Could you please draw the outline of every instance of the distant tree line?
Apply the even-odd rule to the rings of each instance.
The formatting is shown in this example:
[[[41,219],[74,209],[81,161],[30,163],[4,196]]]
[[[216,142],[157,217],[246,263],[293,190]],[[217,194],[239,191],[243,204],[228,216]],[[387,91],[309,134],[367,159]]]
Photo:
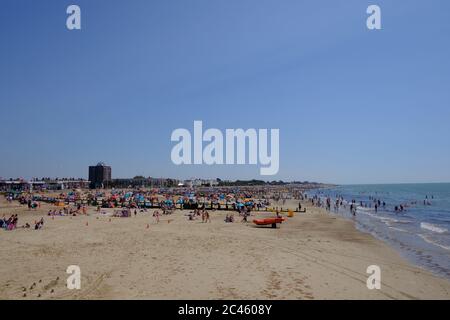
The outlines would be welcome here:
[[[270,185],[274,186],[285,185],[299,184],[303,185],[308,184],[319,184],[315,182],[304,181],[304,182],[297,181],[287,182],[281,180],[275,181],[266,181],[253,179],[251,180],[245,180],[227,181],[223,181],[219,179],[218,178],[219,186],[261,186]]]

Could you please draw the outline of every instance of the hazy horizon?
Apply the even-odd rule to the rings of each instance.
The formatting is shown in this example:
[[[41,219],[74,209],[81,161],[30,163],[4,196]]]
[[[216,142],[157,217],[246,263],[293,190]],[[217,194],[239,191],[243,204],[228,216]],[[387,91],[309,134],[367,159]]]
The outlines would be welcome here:
[[[175,177],[171,176],[143,176],[145,178],[164,179],[173,179],[182,181],[195,179],[210,180],[220,179],[223,181],[235,181],[239,180],[246,181],[255,180],[269,182],[278,181],[282,181],[286,183],[295,182],[303,182],[318,183],[327,185],[346,186],[361,186],[368,185],[366,186],[379,185],[402,185],[425,184],[450,184],[450,181],[442,181],[420,182],[390,182],[368,183],[336,183],[327,181],[307,180],[287,179],[289,180],[277,179],[269,179],[265,178],[257,177],[246,179],[238,178],[234,179],[230,179],[222,177],[209,177],[199,176],[184,178]],[[44,178],[57,179],[63,179],[67,178],[82,179],[88,180],[88,175],[82,176],[62,176],[58,177],[54,176],[41,176],[25,177],[21,176],[15,177],[4,177],[0,175],[0,180],[19,179],[30,180],[35,178],[40,179]],[[112,179],[132,179],[143,175],[133,175],[129,177],[117,177],[113,176]]]

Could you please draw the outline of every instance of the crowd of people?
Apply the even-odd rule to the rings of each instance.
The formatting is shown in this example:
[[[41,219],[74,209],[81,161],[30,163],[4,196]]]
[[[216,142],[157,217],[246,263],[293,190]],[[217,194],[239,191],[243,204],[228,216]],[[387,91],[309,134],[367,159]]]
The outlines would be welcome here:
[[[282,202],[284,205],[288,199],[304,200],[305,196],[301,190],[277,189],[270,189],[255,187],[235,187],[220,189],[209,189],[173,190],[166,190],[162,193],[157,190],[146,191],[138,190],[129,191],[123,190],[100,191],[96,192],[88,191],[76,191],[62,192],[58,195],[47,194],[39,192],[35,193],[25,192],[13,195],[5,193],[6,200],[10,203],[15,200],[29,209],[35,211],[41,208],[41,202],[53,206],[48,208],[46,212],[48,217],[71,216],[88,215],[88,208],[93,207],[98,213],[109,214],[106,210],[111,207],[115,209],[114,217],[131,217],[134,210],[134,216],[137,216],[138,212],[145,213],[152,209],[156,209],[153,213],[154,222],[159,223],[162,216],[171,214],[178,209],[191,210],[187,216],[188,220],[200,220],[204,223],[211,223],[210,213],[217,210],[224,210],[228,211],[225,218],[226,223],[235,222],[236,216],[243,223],[247,223],[253,211],[274,211],[280,212],[279,208],[269,209],[272,201]],[[11,231],[18,227],[18,217],[16,213],[9,218],[0,219],[0,227]],[[45,225],[43,219],[34,222],[34,229],[39,230]],[[157,207],[147,208],[148,201]],[[22,228],[32,228],[31,224],[27,223]],[[302,207],[299,202],[299,211]],[[119,209],[123,212],[118,214]],[[123,214],[124,210],[128,214]]]
[[[337,195],[334,202],[331,197],[321,192],[310,197],[309,200],[310,204],[317,207],[324,208],[328,211],[331,211],[332,206],[335,213],[339,212],[340,208],[346,209],[348,205],[351,215],[356,216],[357,210],[359,208],[369,209],[373,209],[377,214],[380,209],[384,211],[389,211],[386,202],[382,200],[377,197],[372,196],[368,196],[368,201],[359,201],[359,203],[354,199],[346,201],[343,196]],[[407,208],[417,205],[420,202],[416,201],[410,201],[412,202],[402,203],[394,206],[389,209],[398,214],[407,211]],[[426,196],[423,202],[424,207],[433,205],[429,199],[434,199],[434,196]],[[307,196],[304,198],[307,199]]]

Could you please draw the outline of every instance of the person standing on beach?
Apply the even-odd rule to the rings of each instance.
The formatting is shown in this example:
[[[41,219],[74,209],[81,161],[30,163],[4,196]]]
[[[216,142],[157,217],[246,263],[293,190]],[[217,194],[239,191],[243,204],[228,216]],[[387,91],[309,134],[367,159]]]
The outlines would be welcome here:
[[[277,218],[281,218],[281,215],[279,210],[276,211]]]
[[[350,206],[350,211],[353,216],[356,216],[356,204],[354,200],[353,200]]]
[[[160,215],[158,210],[156,210],[153,215],[154,215],[157,225],[158,224],[160,220],[159,219],[159,215]]]

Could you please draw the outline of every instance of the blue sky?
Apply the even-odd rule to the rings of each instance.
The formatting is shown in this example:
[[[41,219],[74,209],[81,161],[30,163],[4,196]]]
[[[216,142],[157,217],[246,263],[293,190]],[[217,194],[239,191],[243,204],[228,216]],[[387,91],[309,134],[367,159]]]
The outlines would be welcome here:
[[[87,177],[87,167],[100,161],[111,164],[114,177],[146,176],[184,178],[196,177],[241,179],[260,178],[258,166],[174,166],[170,160],[171,132],[177,128],[192,129],[194,120],[203,120],[205,128],[280,128],[280,172],[269,180],[305,180],[338,183],[450,182],[450,1],[375,1],[353,0],[332,1],[202,0],[185,1],[27,0],[2,0],[0,6],[0,80],[1,142],[0,177],[70,176]],[[382,31],[369,31],[366,27],[366,9],[369,4],[378,4],[382,11]],[[78,3],[82,12],[82,31],[66,30],[66,7]]]

